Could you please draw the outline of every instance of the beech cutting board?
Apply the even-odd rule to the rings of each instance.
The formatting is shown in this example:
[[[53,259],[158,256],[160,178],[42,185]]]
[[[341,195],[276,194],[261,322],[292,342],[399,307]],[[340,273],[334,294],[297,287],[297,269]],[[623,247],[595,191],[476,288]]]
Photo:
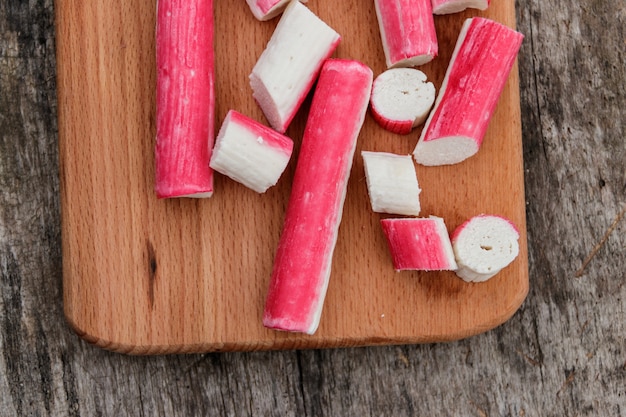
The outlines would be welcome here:
[[[459,165],[440,167],[417,167],[423,216],[443,216],[449,231],[476,214],[491,213],[509,217],[521,230],[519,258],[487,283],[467,284],[450,272],[395,272],[379,223],[382,215],[371,212],[360,150],[412,153],[421,129],[403,137],[384,131],[368,114],[358,142],[334,258],[330,283],[318,331],[312,336],[268,330],[261,325],[263,306],[310,100],[306,101],[287,132],[296,145],[293,157],[278,184],[262,196],[217,173],[213,198],[156,200],[154,189],[155,101],[155,1],[135,0],[56,1],[59,131],[65,314],[72,328],[86,340],[106,349],[133,354],[334,347],[447,341],[471,336],[502,324],[518,309],[528,292],[528,274],[518,73],[515,65],[479,153]],[[252,96],[247,77],[279,20],[255,21],[245,1],[215,1],[216,128],[231,108],[267,124]],[[386,68],[372,0],[309,0],[307,6],[343,36],[335,55],[363,61],[378,74]],[[440,52],[434,62],[420,67],[439,89],[464,18],[481,15],[515,27],[514,0],[498,0],[486,12],[472,11],[435,18]]]

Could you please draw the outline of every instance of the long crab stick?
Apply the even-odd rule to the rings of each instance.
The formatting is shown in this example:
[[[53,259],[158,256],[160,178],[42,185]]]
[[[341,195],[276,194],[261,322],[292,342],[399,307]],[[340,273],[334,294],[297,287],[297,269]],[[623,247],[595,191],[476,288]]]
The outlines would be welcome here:
[[[302,142],[283,228],[276,254],[262,322],[267,328],[313,334],[318,327],[331,272],[331,265],[357,140],[368,106],[373,78],[372,69],[354,60],[330,59],[323,65],[313,98]]]
[[[157,79],[155,168],[156,172],[155,190],[158,198],[183,197],[210,197],[213,192],[213,171],[208,167],[214,138],[214,110],[215,106],[214,89],[213,14],[213,0],[159,0],[157,6],[156,47]]]

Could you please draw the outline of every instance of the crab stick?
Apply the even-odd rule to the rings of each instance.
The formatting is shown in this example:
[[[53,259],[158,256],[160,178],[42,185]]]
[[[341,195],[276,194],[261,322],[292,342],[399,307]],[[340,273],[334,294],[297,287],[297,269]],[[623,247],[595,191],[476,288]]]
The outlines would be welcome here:
[[[451,237],[456,260],[459,268],[456,273],[459,277],[468,282],[482,282],[491,278],[512,262],[519,254],[519,231],[510,220],[500,216],[483,214],[473,217],[456,228]]]
[[[406,215],[418,215],[420,211],[419,195],[421,191],[418,184],[414,163],[411,155],[399,155],[383,152],[362,151],[361,154],[363,159],[366,177],[366,182],[373,212]]]
[[[322,68],[312,102],[303,137],[284,223],[276,254],[264,311],[263,323],[267,328],[313,334],[318,327],[331,272],[331,265],[357,140],[367,110],[373,77],[371,69],[356,60],[328,59]]]
[[[435,100],[435,88],[432,82],[427,82],[427,77],[422,71],[411,68],[392,68],[383,72],[375,78],[370,102],[373,117],[381,127],[398,134],[409,134],[413,128],[424,123]]]
[[[433,14],[438,15],[457,13],[465,10],[471,8],[481,10],[486,10],[490,4],[490,0],[432,0]]]
[[[213,171],[208,167],[214,138],[214,111],[215,107],[214,88],[213,15],[213,0],[159,0],[157,6],[156,47],[157,80],[156,99],[156,135],[155,158],[156,181],[155,190],[158,198],[183,197],[210,197],[213,192]]]
[[[293,148],[293,141],[289,138],[262,124],[234,110],[230,110],[227,115],[218,133],[210,164],[211,168],[221,173],[259,193],[264,193],[267,189],[276,184],[288,164]]]
[[[433,109],[425,124],[413,155],[417,162],[424,165],[442,165],[459,163],[478,152],[489,123],[514,63],[523,38],[522,34],[492,20],[476,17],[465,20],[459,36]]]
[[[438,44],[435,29],[431,0],[374,0],[381,38],[387,67],[408,67],[421,65],[427,63],[438,55]]]
[[[254,67],[249,77],[253,95],[272,127],[281,133],[285,132],[288,126],[313,85],[323,63],[334,51],[340,41],[340,35],[336,32],[300,2],[294,0],[286,8],[269,42]]]
[[[420,270],[424,271],[445,270],[456,270],[457,266],[451,244],[450,238],[443,219],[439,217],[431,216],[427,218],[407,218],[381,219],[381,225],[391,253],[393,265],[396,271],[407,270]]]
[[[285,8],[290,0],[246,0],[253,14],[258,20],[262,21],[266,21],[271,19],[277,16],[282,13]],[[306,2],[306,0],[299,0],[303,2]]]

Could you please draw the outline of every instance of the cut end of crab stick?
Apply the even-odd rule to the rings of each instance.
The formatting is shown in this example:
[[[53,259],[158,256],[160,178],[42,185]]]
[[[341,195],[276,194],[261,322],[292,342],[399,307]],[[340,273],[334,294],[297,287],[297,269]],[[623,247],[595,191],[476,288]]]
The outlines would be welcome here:
[[[465,10],[471,8],[485,11],[489,7],[490,0],[432,0],[433,14],[438,15],[457,13]]]
[[[414,152],[415,161],[424,165],[442,165],[459,163],[477,153],[481,145],[489,123],[517,56],[523,38],[522,34],[492,20],[475,17],[466,20],[461,30],[447,70],[433,109],[426,122]]]
[[[284,133],[310,90],[324,61],[331,56],[340,41],[340,35],[336,32],[300,2],[294,0],[286,8],[268,44],[258,60],[249,76],[254,98],[262,110],[271,126],[279,132]]]
[[[285,8],[288,4],[290,0],[246,0],[253,14],[258,20],[262,21],[266,21],[271,19],[277,16],[282,13]],[[300,0],[301,2],[306,3],[307,0]]]
[[[213,173],[209,165],[214,136],[214,108],[213,1],[209,0],[196,1],[160,0],[158,4],[156,34],[157,96],[155,163],[156,179],[155,190],[158,198],[185,197],[210,197],[213,192]]]
[[[438,44],[436,36],[431,0],[374,0],[383,48],[388,68],[395,67],[409,67],[421,65],[431,61],[438,53]]]
[[[331,272],[331,266],[358,135],[364,121],[370,97],[373,74],[370,68],[357,61],[330,58],[323,66],[312,101],[300,149],[284,223],[277,249],[263,316],[263,325],[273,329],[313,334],[318,327]]]
[[[285,169],[291,156],[293,148],[293,140],[249,118],[234,110],[230,110],[227,115],[221,127],[217,137],[210,164],[211,168],[221,173],[259,193],[263,193],[270,187],[275,185]]]
[[[457,266],[448,233],[443,219],[431,215],[429,218],[381,219],[381,225],[389,247],[395,271],[408,270],[420,270],[424,271],[445,270],[456,270]]]
[[[421,71],[411,68],[392,68],[383,72],[374,80],[372,94],[370,101],[373,117],[382,127],[394,133],[407,134],[411,132],[413,128],[423,123],[426,119],[435,99],[435,88],[432,82],[427,82],[427,76]]]
[[[418,215],[420,211],[419,195],[421,191],[418,184],[414,163],[410,155],[399,155],[382,152],[361,151],[364,163],[367,187],[373,212],[406,215]]]
[[[459,277],[468,282],[480,282],[488,280],[508,265],[519,255],[519,232],[512,222],[500,216],[490,215],[479,215],[470,219],[458,227],[452,234],[452,243],[455,257],[459,267],[456,273]]]

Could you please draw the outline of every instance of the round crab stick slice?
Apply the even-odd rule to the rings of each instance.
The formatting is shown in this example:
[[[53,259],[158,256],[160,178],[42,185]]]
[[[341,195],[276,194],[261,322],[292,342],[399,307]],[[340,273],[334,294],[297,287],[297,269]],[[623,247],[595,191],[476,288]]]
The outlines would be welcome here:
[[[408,270],[420,270],[424,271],[445,270],[456,270],[457,266],[448,233],[443,219],[434,215],[427,218],[413,218],[381,219],[381,225],[388,243],[395,271]]]
[[[419,195],[421,191],[418,184],[414,163],[410,155],[399,155],[382,152],[361,151],[364,163],[367,187],[373,212],[406,215],[418,215],[420,211]]]
[[[481,10],[486,10],[490,4],[490,0],[432,0],[433,14],[438,15],[457,13],[465,10],[471,8]]]
[[[488,126],[515,60],[523,38],[522,34],[492,20],[477,17],[468,19],[464,22],[433,109],[426,122],[413,154],[417,163],[428,166],[454,164],[461,162],[477,153],[481,145]]]
[[[467,220],[454,231],[451,238],[456,261],[459,267],[456,273],[459,277],[468,282],[482,282],[488,280],[507,266],[519,255],[519,232],[512,222],[500,216],[482,214]]]
[[[427,82],[427,77],[422,71],[411,68],[393,68],[383,72],[374,80],[371,99],[370,99],[372,114],[375,120],[384,128],[394,133],[401,134],[409,134],[413,128],[423,123],[426,119],[435,100],[435,88],[432,82]]]
[[[221,173],[259,193],[263,193],[270,187],[275,185],[287,166],[293,150],[293,141],[289,138],[262,124],[234,110],[230,110],[227,115],[221,127],[217,137],[210,164],[211,168]]]

